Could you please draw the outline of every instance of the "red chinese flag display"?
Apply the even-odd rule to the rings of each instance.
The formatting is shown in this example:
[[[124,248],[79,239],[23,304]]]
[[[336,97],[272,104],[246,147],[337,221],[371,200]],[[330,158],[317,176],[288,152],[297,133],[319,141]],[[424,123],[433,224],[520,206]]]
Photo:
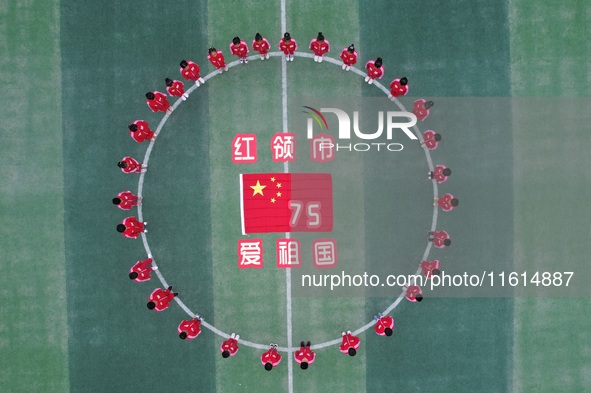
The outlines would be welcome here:
[[[240,174],[241,209],[242,234],[262,233],[307,232],[331,232],[333,225],[332,179],[330,174],[303,173],[266,173],[262,174]]]

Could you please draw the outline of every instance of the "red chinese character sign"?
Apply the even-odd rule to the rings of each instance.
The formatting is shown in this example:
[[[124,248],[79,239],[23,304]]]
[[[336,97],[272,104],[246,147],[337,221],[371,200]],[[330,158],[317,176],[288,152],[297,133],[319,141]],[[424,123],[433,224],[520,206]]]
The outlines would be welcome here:
[[[257,163],[257,143],[256,134],[236,134],[232,142],[232,161],[234,164],[238,164]]]
[[[291,238],[277,238],[276,241],[276,264],[278,268],[296,268],[301,267],[300,248],[300,244],[299,240]]]
[[[333,238],[328,238],[324,239],[317,239],[313,241],[312,246],[312,257],[315,268],[333,268],[337,265],[338,261],[336,242]]]
[[[309,232],[332,232],[333,223],[332,178],[330,174],[294,173],[265,173],[263,174],[240,174],[240,180],[241,226],[243,235],[254,233]]]
[[[316,162],[322,162],[320,163],[328,162],[333,160],[335,156],[335,144],[334,139],[331,135],[325,134],[318,134],[313,137],[310,141],[310,157],[311,161]]]
[[[271,147],[272,157],[274,162],[282,162],[295,161],[296,151],[296,135],[292,133],[276,133],[271,140],[270,149]]]
[[[238,268],[263,268],[263,254],[262,239],[258,239],[238,240]]]

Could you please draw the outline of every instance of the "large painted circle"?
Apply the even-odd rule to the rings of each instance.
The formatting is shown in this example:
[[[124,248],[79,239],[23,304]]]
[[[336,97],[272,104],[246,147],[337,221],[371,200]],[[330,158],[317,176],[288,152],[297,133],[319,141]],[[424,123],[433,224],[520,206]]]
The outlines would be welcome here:
[[[179,297],[174,297],[177,304],[192,318],[198,317],[202,319],[201,326],[226,339],[231,336],[227,333],[210,324],[199,315],[190,310]],[[264,350],[268,350],[268,343],[262,344],[249,341],[240,336],[240,344],[254,348]],[[318,349],[340,344],[342,340],[340,336],[338,338],[313,345],[311,349]],[[404,290],[382,313],[386,315],[396,308],[405,296]],[[171,114],[166,112],[154,132],[159,135]],[[144,156],[143,163],[147,165],[156,141],[151,141]],[[357,335],[372,327],[375,322],[370,321],[352,332],[353,335]],[[434,206],[431,227],[431,232],[436,230],[438,216],[438,208]],[[423,146],[429,169],[433,172],[434,168],[429,149]],[[145,173],[140,173],[137,195],[142,196]],[[147,234],[141,233],[142,241],[147,254],[152,254],[149,246]],[[169,286],[160,269],[154,271],[165,289]],[[426,260],[433,245],[428,241],[421,260]],[[341,67],[343,62],[324,56],[324,61]],[[389,90],[377,81],[372,84],[388,96]],[[300,347],[285,347],[279,346],[278,350],[289,353],[296,351]],[[313,59],[314,55],[308,53],[296,52],[294,56]],[[270,57],[277,57],[285,61],[283,52],[269,52]],[[413,128],[415,134],[422,144],[423,140],[422,135],[416,124]],[[352,66],[350,71],[364,78],[366,76],[364,72]],[[433,196],[438,197],[438,188],[436,180],[432,180]],[[407,111],[399,100],[395,98],[394,103],[401,111]],[[202,78],[207,81],[218,75],[217,70]],[[138,219],[143,222],[143,211],[142,206],[138,206]],[[172,106],[173,110],[184,102],[179,98]],[[227,64],[229,69],[240,64],[238,60]],[[185,92],[190,95],[198,87],[194,85]],[[260,59],[259,55],[248,56],[249,61]],[[419,265],[415,274],[421,274],[421,269]]]

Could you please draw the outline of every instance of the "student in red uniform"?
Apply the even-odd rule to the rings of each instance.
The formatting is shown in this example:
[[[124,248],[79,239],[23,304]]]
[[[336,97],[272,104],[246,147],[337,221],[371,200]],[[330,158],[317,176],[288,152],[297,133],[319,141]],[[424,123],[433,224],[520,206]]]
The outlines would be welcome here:
[[[421,268],[423,271],[425,277],[427,278],[431,278],[431,276],[440,274],[440,270],[441,264],[439,260],[434,260],[432,261],[422,261],[421,264]]]
[[[153,91],[155,92],[150,92],[146,93],[147,104],[154,113],[160,111],[170,113],[174,110],[173,109],[167,99],[166,95],[158,91]]]
[[[147,222],[140,222],[133,216],[124,219],[121,224],[117,224],[117,231],[123,234],[125,237],[130,238],[137,239],[139,235],[143,232],[144,233],[148,233],[144,226],[147,225]]]
[[[122,172],[127,173],[143,173],[147,171],[148,166],[140,163],[136,160],[131,157],[127,156],[122,159],[117,165],[121,170]]]
[[[151,130],[147,122],[143,120],[137,120],[128,126],[128,127],[131,138],[135,140],[138,144],[148,140],[154,141],[156,137],[154,131]]]
[[[441,135],[432,130],[428,130],[424,132],[423,136],[424,142],[420,144],[422,145],[420,146],[425,146],[430,150],[435,150],[439,145],[439,143],[441,139]]]
[[[129,210],[135,206],[141,206],[141,202],[142,197],[137,196],[127,190],[119,193],[116,197],[112,199],[113,204],[117,205],[120,209],[125,210]]]
[[[412,111],[416,116],[418,120],[423,121],[424,121],[429,114],[430,112],[430,108],[434,105],[434,101],[427,101],[424,99],[419,99],[414,102],[414,106]]]
[[[428,232],[429,236],[428,241],[429,241],[433,242],[434,246],[438,248],[442,248],[447,247],[451,245],[451,240],[448,233],[444,230],[439,230],[441,231]]]
[[[176,80],[172,80],[169,78],[165,78],[166,89],[169,95],[171,96],[175,96],[179,97],[184,101],[188,98],[188,94],[185,93],[184,88],[184,84],[180,81]]]
[[[342,343],[340,346],[340,351],[345,354],[349,354],[351,356],[355,356],[358,349],[360,345],[360,340],[357,336],[353,336],[350,331],[342,332]]]
[[[405,296],[409,301],[414,302],[420,302],[423,300],[422,291],[420,287],[415,285],[411,286],[409,286],[406,290]]]
[[[137,282],[143,282],[147,281],[151,279],[151,272],[159,268],[156,266],[151,266],[152,262],[153,262],[152,255],[148,253],[148,259],[137,261],[131,268],[129,274],[129,278]]]
[[[343,49],[340,55],[340,59],[341,58],[343,62],[342,69],[346,71],[349,71],[352,65],[356,64],[358,58],[358,54],[356,50],[355,49],[353,44],[352,44],[348,47]]]
[[[376,334],[383,336],[391,336],[393,332],[394,328],[394,321],[392,317],[388,315],[389,316],[384,316],[383,314],[379,313],[373,317],[376,321],[376,325],[375,323],[374,328]]]
[[[247,58],[249,51],[249,47],[245,41],[236,36],[230,44],[230,50],[232,55],[239,58],[240,63],[245,64],[249,63]]]
[[[314,363],[316,355],[311,349],[311,344],[309,340],[305,345],[303,341],[301,343],[300,349],[294,352],[294,358],[297,364],[299,364],[301,369],[305,370]]]
[[[252,44],[253,50],[257,51],[259,53],[261,60],[269,59],[269,54],[270,46],[269,41],[265,38],[263,37],[257,32],[254,39]]]
[[[180,70],[181,74],[185,80],[190,80],[195,82],[198,87],[206,81],[201,77],[200,72],[200,66],[197,64],[189,60],[182,60],[180,63]]]
[[[195,318],[191,320],[185,320],[181,321],[177,329],[180,338],[184,340],[192,340],[196,338],[201,332],[201,327],[200,329],[201,321],[199,318]]]
[[[444,165],[438,165],[434,168],[434,172],[428,172],[428,177],[431,181],[431,179],[435,179],[439,184],[441,184],[447,181],[449,176],[452,174],[451,169],[448,168]]]
[[[297,44],[296,40],[291,37],[290,33],[286,32],[282,38],[279,43],[279,49],[284,53],[286,57],[286,61],[293,61],[294,57],[294,54],[297,49]]]
[[[396,98],[402,95],[406,95],[408,92],[408,79],[405,77],[393,80],[390,84],[390,92],[388,96],[388,97],[392,102]]]
[[[162,311],[166,310],[169,306],[170,302],[174,299],[174,297],[178,296],[178,293],[172,293],[172,286],[169,286],[165,291],[159,288],[155,289],[149,296],[149,301],[147,304],[148,309],[158,311]]]
[[[434,200],[434,206],[438,206],[441,207],[444,212],[447,212],[452,210],[459,205],[459,200],[449,193],[445,193],[441,198],[435,197]]]
[[[382,59],[378,57],[375,61],[371,60],[366,63],[365,67],[367,71],[367,75],[364,81],[371,85],[376,79],[381,79],[384,74],[384,68],[382,64]]]
[[[314,52],[314,61],[319,63],[323,61],[324,54],[330,52],[330,45],[328,40],[326,40],[322,33],[323,32],[319,32],[316,38],[312,39],[309,46],[309,49]]]
[[[210,49],[209,47],[207,58],[213,66],[217,69],[220,74],[224,71],[228,71],[228,68],[225,62],[224,56],[221,50],[216,50],[216,48],[212,47]]]
[[[277,344],[270,343],[270,349],[261,355],[261,362],[264,366],[265,370],[270,371],[275,367],[281,362],[281,356],[277,350]]]
[[[234,356],[237,352],[239,348],[238,345],[239,336],[234,333],[232,333],[230,337],[225,341],[221,344],[220,351],[222,355],[223,358],[226,358]]]

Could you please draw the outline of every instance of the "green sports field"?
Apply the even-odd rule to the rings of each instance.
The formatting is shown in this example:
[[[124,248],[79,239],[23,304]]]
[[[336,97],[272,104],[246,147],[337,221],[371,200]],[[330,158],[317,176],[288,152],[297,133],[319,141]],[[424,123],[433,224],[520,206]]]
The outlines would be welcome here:
[[[155,130],[163,116],[146,108],[145,92],[164,89],[164,78],[180,79],[178,64],[185,57],[201,64],[203,77],[215,71],[205,58],[209,46],[221,49],[230,62],[229,43],[237,34],[250,44],[257,30],[269,39],[274,52],[285,29],[299,42],[298,52],[309,54],[308,43],[321,30],[331,44],[331,59],[353,42],[359,51],[358,68],[379,56],[385,61],[384,87],[394,78],[409,77],[410,93],[399,101],[408,109],[416,96],[437,102],[420,130],[431,128],[444,135],[439,148],[430,153],[434,164],[447,164],[454,172],[438,193],[453,192],[462,202],[452,213],[439,212],[437,227],[449,231],[454,243],[447,249],[432,249],[429,255],[451,271],[475,262],[499,272],[572,271],[580,289],[591,277],[583,262],[589,253],[591,110],[591,2],[583,0],[329,1],[318,2],[252,0],[238,4],[225,1],[4,0],[0,5],[0,77],[5,90],[0,99],[3,124],[0,134],[0,292],[5,300],[0,308],[0,392],[591,392],[590,291],[562,296],[543,288],[534,294],[431,297],[426,289],[423,303],[400,302],[391,313],[397,323],[392,337],[378,337],[371,328],[358,334],[362,344],[355,358],[340,354],[337,345],[322,344],[339,338],[342,330],[357,330],[394,302],[400,293],[329,296],[317,288],[307,291],[300,286],[300,275],[320,273],[311,263],[310,243],[318,237],[335,237],[339,248],[339,272],[381,274],[415,272],[425,247],[433,212],[431,183],[424,177],[429,169],[422,148],[405,140],[405,153],[385,155],[344,154],[324,167],[309,161],[299,105],[309,99],[379,98],[389,103],[382,91],[327,61],[319,65],[303,55],[288,63],[278,56],[235,66],[222,75],[213,75],[169,116],[150,152],[149,169],[143,179],[143,218],[149,222],[147,241],[124,239],[114,228],[124,218],[139,212],[118,210],[110,201],[120,190],[138,191],[138,175],[124,175],[115,165],[124,155],[143,160],[150,143],[136,144],[128,135],[127,124],[142,118]],[[238,174],[282,172],[332,172],[335,221],[333,234],[291,234],[303,243],[303,268],[288,272],[275,266],[275,240],[283,234],[252,235],[264,239],[264,269],[237,269],[237,243],[241,235]],[[134,261],[146,258],[147,244],[166,282],[173,285],[184,305],[225,334],[236,332],[246,341],[234,358],[222,359],[218,349],[224,338],[206,327],[194,341],[180,340],[175,329],[188,314],[176,303],[160,314],[145,308],[149,293],[162,284],[156,276],[140,285],[127,278]],[[298,134],[298,159],[287,167],[271,160],[270,137],[284,130],[284,119],[288,130]],[[255,133],[258,140],[258,163],[246,165],[231,164],[231,142],[236,133]],[[306,371],[299,369],[287,347],[297,347],[302,339],[318,346],[316,362]],[[283,348],[281,364],[269,373],[260,364],[261,347],[273,342]],[[468,110],[451,106],[453,102],[497,103],[502,117],[494,118],[492,106]],[[497,126],[484,126],[489,115]],[[553,112],[556,102],[569,104]]]

